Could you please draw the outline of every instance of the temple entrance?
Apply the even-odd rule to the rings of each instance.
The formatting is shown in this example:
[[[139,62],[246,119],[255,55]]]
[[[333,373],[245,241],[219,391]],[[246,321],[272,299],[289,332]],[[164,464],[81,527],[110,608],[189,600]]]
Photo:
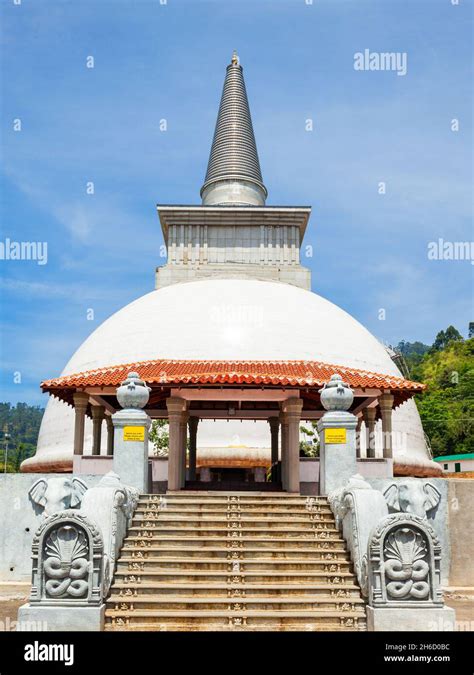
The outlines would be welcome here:
[[[314,494],[319,481],[319,467],[313,457],[300,457],[300,422],[318,422],[326,413],[320,397],[320,388],[332,378],[337,367],[317,362],[207,362],[158,360],[151,362],[130,364],[58,378],[43,383],[42,388],[75,408],[73,472],[80,474],[102,474],[113,469],[129,477],[130,468],[137,469],[129,459],[133,442],[137,452],[147,453],[151,467],[150,489],[162,493],[184,490],[283,491],[296,494]],[[356,457],[373,462],[382,461],[392,470],[392,409],[412,397],[422,385],[404,380],[343,367],[344,375],[352,384],[353,400],[349,411],[357,418],[356,432],[364,425],[364,447],[360,434],[356,435]],[[146,430],[136,437],[123,427],[118,416],[122,407],[117,394],[131,378],[146,386],[140,378],[140,369],[149,390],[140,423],[144,431],[154,419],[167,421],[169,431],[164,454],[150,452]],[[239,421],[263,424],[265,438],[235,444],[216,434],[215,442],[197,443],[198,426],[206,424]],[[92,418],[92,452],[85,453],[85,416]],[[380,455],[375,455],[375,425],[380,421],[381,434]],[[118,469],[117,450],[129,464]],[[209,452],[207,458],[198,455],[203,447]],[[102,444],[102,427],[106,427],[106,443]],[[140,467],[140,486],[145,481]],[[265,458],[258,456],[262,448],[266,454]]]
[[[281,481],[273,481],[265,470],[257,471],[251,468],[228,468],[216,467],[206,469],[202,478],[198,475],[198,480],[192,481],[186,480],[185,489],[191,490],[218,491],[235,491],[239,492],[244,491],[252,491],[265,492],[269,491],[276,492],[282,490]]]

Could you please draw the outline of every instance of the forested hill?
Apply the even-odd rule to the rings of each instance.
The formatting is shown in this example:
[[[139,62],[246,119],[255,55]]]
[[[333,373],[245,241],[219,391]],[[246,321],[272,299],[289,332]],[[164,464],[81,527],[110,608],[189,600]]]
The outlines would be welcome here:
[[[8,471],[18,471],[21,461],[34,454],[36,449],[37,439],[44,409],[38,406],[30,406],[25,403],[18,403],[15,407],[8,403],[0,403],[0,429],[1,433],[0,444],[0,471],[4,470],[6,440],[8,443]]]
[[[427,384],[427,389],[422,395],[415,398],[425,431],[429,438],[434,456],[459,453],[474,452],[474,326],[470,323],[470,336],[466,341],[452,325],[437,335],[433,345],[429,346],[418,342],[413,343],[401,342],[397,347],[398,351],[403,354],[411,379]]]

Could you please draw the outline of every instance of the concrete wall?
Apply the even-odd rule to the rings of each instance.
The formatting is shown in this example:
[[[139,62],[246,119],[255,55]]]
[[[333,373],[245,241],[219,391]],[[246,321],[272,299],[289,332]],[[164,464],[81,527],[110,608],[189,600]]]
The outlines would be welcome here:
[[[393,474],[393,465],[392,460],[380,459],[381,458],[371,459],[364,459],[357,459],[357,470],[360,475],[367,478],[385,478]],[[319,483],[319,470],[320,462],[319,458],[300,458],[300,483]],[[308,486],[303,486],[302,490],[308,489]],[[309,494],[307,491],[305,494]]]
[[[474,586],[474,480],[450,478],[446,480],[448,484],[448,514],[451,545],[451,556],[449,574],[449,586]]]
[[[55,476],[64,478],[66,474],[0,474],[0,581],[31,581],[31,548],[33,535],[42,521],[42,509],[32,502],[28,496],[28,492],[32,484],[41,478],[49,479]],[[93,476],[81,475],[81,479],[89,486],[95,485],[102,476]]]
[[[104,456],[100,455],[96,456],[90,455],[74,455],[73,460],[73,473],[78,476],[89,475],[104,475],[113,469],[113,456]]]
[[[204,279],[214,279],[220,277],[239,279],[256,279],[270,281],[279,281],[302,288],[306,290],[311,290],[311,283],[310,270],[300,265],[260,266],[249,263],[243,263],[235,266],[229,263],[204,264],[190,265],[168,264],[156,268],[155,288],[159,289],[173,284]]]

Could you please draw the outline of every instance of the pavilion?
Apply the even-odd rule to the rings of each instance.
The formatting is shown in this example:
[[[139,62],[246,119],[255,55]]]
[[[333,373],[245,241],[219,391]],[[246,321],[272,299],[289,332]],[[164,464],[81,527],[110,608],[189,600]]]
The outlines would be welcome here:
[[[120,408],[115,395],[116,389],[130,371],[137,372],[152,390],[145,412],[153,419],[168,419],[169,425],[168,490],[178,490],[186,487],[186,470],[189,482],[196,480],[197,432],[199,421],[205,419],[222,420],[231,419],[268,421],[271,440],[272,475],[287,492],[299,492],[300,421],[317,421],[325,412],[320,401],[319,389],[337,372],[354,389],[354,400],[350,412],[357,416],[359,431],[363,420],[368,431],[365,436],[367,458],[375,458],[373,439],[376,420],[381,419],[383,442],[383,459],[392,460],[392,410],[424,389],[424,385],[401,378],[311,361],[252,362],[155,360],[111,366],[92,371],[68,375],[43,382],[41,389],[75,408],[74,449],[75,459],[84,455],[85,416],[92,418],[93,430],[92,457],[101,455],[102,425],[107,425],[107,456],[114,453],[112,415]],[[189,457],[186,461],[188,430],[189,434]]]

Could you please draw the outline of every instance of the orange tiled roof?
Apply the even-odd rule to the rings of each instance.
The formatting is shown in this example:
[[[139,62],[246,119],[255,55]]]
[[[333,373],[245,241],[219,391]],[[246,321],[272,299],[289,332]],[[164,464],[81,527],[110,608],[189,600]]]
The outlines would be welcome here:
[[[267,385],[315,387],[321,386],[328,381],[333,374],[337,373],[353,387],[388,389],[415,393],[423,390],[425,385],[399,377],[315,361],[231,361],[165,360],[154,360],[110,366],[47,380],[40,383],[43,391],[52,392],[58,389],[72,389],[90,386],[118,386],[130,371],[136,371],[148,384],[173,385],[235,384],[242,385]]]

